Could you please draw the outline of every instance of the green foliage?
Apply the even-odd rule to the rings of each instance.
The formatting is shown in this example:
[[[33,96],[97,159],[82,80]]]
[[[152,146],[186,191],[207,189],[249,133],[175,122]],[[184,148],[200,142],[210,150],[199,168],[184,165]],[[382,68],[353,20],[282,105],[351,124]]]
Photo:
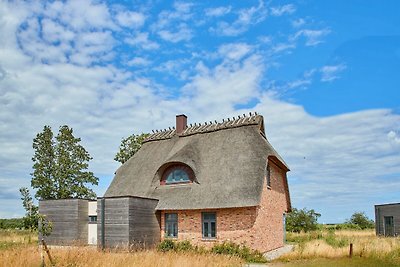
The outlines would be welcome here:
[[[175,241],[171,239],[165,239],[157,245],[157,250],[163,252],[171,251],[178,252],[195,252],[200,254],[209,253],[229,255],[238,257],[242,258],[248,262],[261,263],[267,262],[260,251],[252,250],[244,245],[239,245],[232,242],[217,243],[210,249],[212,250],[207,250],[203,247],[193,246],[188,240],[182,241]]]
[[[257,263],[263,263],[267,262],[262,253],[256,250],[252,250],[246,246],[245,245],[241,245],[231,242],[222,242],[224,243],[216,244],[212,247],[211,252],[215,253],[216,254],[222,254],[236,256],[242,258],[248,262]]]
[[[185,241],[177,242],[175,244],[175,251],[194,251],[195,249],[190,242],[191,241],[186,240]]]
[[[14,218],[10,219],[0,219],[0,229],[20,229],[24,228],[24,218]]]
[[[350,224],[357,225],[359,228],[364,229],[370,229],[375,227],[375,225],[374,221],[369,219],[365,213],[366,212],[355,212],[351,217],[351,218],[346,221],[346,224]]]
[[[173,251],[175,250],[175,242],[173,240],[169,239],[165,239],[157,245],[157,250],[162,252]]]
[[[89,154],[80,143],[81,139],[74,137],[72,128],[66,125],[59,127],[59,134],[53,139],[53,133],[50,126],[44,126],[43,131],[36,136],[33,141],[34,155],[32,159],[34,163],[31,184],[31,186],[37,190],[35,197],[39,199],[85,198],[93,199],[96,195],[93,191],[86,186],[90,184],[98,185],[98,178],[94,176],[92,172],[87,171],[88,167],[88,162],[92,159]]]
[[[333,247],[339,248],[347,246],[349,244],[349,240],[347,238],[341,237],[337,237],[334,232],[333,230],[331,231],[329,231],[328,235],[325,236],[324,239],[326,242],[328,244]]]
[[[119,149],[119,150],[115,156],[114,160],[119,162],[123,164],[124,163],[136,153],[140,148],[145,138],[149,136],[149,134],[145,133],[143,133],[139,135],[132,134],[132,135],[122,139]]]
[[[342,230],[361,230],[361,227],[356,224],[348,223],[343,223],[341,224],[337,224],[330,227],[327,229]]]
[[[39,217],[38,210],[38,206],[34,205],[33,200],[28,189],[25,187],[23,187],[19,189],[20,192],[22,197],[21,198],[23,206],[26,212],[24,219],[23,217],[24,228],[27,229],[36,230],[38,227],[38,221]]]
[[[299,209],[293,208],[292,212],[288,214],[287,213],[286,222],[286,230],[292,232],[298,232],[305,231],[303,232],[313,231],[318,229],[318,225],[317,220],[322,215],[316,212],[313,209],[309,210],[305,209],[307,208]]]
[[[49,221],[45,215],[39,214],[38,218],[39,228],[39,233],[43,236],[48,236],[51,234],[53,227],[53,225],[51,221]]]

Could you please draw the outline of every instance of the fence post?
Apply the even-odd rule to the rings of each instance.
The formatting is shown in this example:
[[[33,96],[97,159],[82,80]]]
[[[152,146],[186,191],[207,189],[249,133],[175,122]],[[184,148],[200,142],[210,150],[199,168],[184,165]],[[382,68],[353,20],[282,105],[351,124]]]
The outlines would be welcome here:
[[[350,243],[349,254],[350,259],[353,255],[353,245],[354,244]]]

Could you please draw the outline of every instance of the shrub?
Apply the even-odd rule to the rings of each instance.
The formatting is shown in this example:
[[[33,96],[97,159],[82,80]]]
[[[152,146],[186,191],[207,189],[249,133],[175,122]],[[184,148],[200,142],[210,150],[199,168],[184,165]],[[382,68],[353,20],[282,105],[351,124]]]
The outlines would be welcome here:
[[[191,241],[184,240],[186,241],[176,242],[175,245],[174,250],[177,251],[191,251],[195,250],[191,243],[189,242]]]
[[[321,215],[313,210],[314,209],[308,210],[306,208],[300,209],[293,208],[291,213],[287,214],[286,221],[286,227],[287,231],[296,232],[298,233],[302,231],[304,232],[313,231],[318,229],[318,225],[317,220]]]
[[[157,245],[157,250],[163,252],[175,250],[175,242],[173,240],[169,239],[165,239]]]
[[[232,242],[222,242],[224,243],[217,244],[212,247],[211,252],[215,253],[216,254],[222,254],[236,256],[242,258],[248,262],[259,263],[265,263],[266,261],[262,253],[256,250],[252,250],[246,246],[244,245],[239,245]]]
[[[365,213],[366,212],[356,212],[351,216],[352,217],[345,222],[348,224],[354,224],[358,226],[362,229],[371,229],[375,227],[375,225],[374,221],[369,219]]]

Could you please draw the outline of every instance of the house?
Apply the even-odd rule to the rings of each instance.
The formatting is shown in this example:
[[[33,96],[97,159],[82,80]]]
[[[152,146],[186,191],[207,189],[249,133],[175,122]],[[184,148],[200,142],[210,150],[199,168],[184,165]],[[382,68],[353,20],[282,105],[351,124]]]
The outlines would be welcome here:
[[[375,205],[375,226],[377,235],[390,236],[400,236],[400,203],[392,203],[390,204],[385,204]]]
[[[166,237],[176,240],[189,240],[192,244],[210,247],[217,242],[228,241],[243,244],[263,252],[284,246],[285,232],[285,214],[291,210],[291,206],[286,173],[290,170],[284,161],[269,143],[265,134],[263,117],[257,113],[232,119],[202,124],[187,125],[187,118],[184,114],[176,116],[176,126],[168,130],[156,131],[145,140],[140,150],[116,171],[114,179],[105,193],[97,202],[97,244],[102,247],[154,246]]]

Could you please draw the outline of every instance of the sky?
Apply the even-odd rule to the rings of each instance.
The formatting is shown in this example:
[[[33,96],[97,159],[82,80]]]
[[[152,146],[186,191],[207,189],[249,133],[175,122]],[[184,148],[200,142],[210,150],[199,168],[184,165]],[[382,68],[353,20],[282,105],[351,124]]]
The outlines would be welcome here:
[[[99,186],[92,187],[99,196],[103,195],[120,164],[113,160],[122,138],[130,135],[174,126],[176,114],[187,114],[189,123],[204,123],[256,111],[264,116],[267,138],[289,165],[288,180],[293,207],[313,209],[321,213],[320,223],[340,223],[357,211],[364,211],[372,219],[375,204],[400,202],[400,22],[398,1],[318,1],[310,0],[288,1],[92,1],[86,0],[57,2],[49,1],[0,1],[0,218],[20,217],[24,215],[18,188],[30,185],[33,152],[32,140],[44,125],[50,125],[55,133],[61,125],[69,125],[93,158],[89,167],[99,179]]]

